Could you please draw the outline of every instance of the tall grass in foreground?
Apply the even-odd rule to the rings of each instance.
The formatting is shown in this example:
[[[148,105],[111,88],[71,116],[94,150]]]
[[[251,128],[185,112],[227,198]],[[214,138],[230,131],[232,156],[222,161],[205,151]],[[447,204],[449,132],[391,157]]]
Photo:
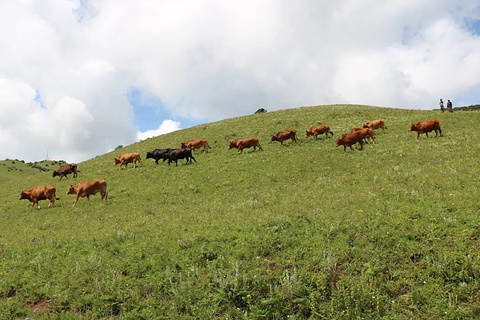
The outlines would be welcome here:
[[[10,181],[0,186],[0,313],[0,319],[20,319],[33,316],[37,319],[286,319],[375,319],[455,319],[480,317],[480,259],[478,255],[480,233],[478,164],[480,113],[475,111],[450,113],[357,106],[336,105],[285,110],[230,119],[183,130],[143,141],[79,164],[80,173],[77,179],[53,180],[50,172],[34,175],[27,181]],[[146,152],[157,148],[178,147],[181,142],[192,138],[206,138],[213,149],[208,154],[195,153],[198,164],[170,166],[144,159]],[[377,133],[377,143],[345,152],[334,144],[335,138],[366,121],[378,118],[384,118],[389,130]],[[55,208],[32,210],[26,202],[16,200],[21,190],[46,183],[56,185],[60,199]],[[89,205],[83,197],[73,209],[74,197],[65,194],[69,184],[97,178],[106,179],[109,193],[109,202],[101,202],[99,196],[93,197]],[[408,131],[408,124],[436,118],[441,122],[443,137],[416,139],[416,134]],[[264,152],[245,151],[242,156],[226,147],[231,139],[249,136],[258,136]],[[113,158],[121,152],[141,152],[144,166],[122,169],[113,166]],[[329,124],[335,134],[334,138],[304,139],[304,131],[316,124]],[[270,135],[284,129],[297,129],[299,143],[269,143]]]

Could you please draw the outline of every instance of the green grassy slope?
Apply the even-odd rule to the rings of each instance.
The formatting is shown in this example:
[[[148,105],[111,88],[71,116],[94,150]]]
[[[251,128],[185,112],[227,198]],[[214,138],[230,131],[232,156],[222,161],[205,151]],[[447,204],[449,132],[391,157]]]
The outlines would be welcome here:
[[[0,181],[3,182],[9,181],[17,179],[22,179],[27,178],[32,175],[42,172],[51,171],[57,169],[66,162],[62,160],[58,161],[54,160],[46,160],[34,162],[29,162],[25,163],[25,161],[16,159],[7,159],[3,160],[0,160]]]
[[[32,316],[36,302],[51,302],[48,307],[35,313],[37,319],[48,319],[53,312],[67,319],[160,319],[224,319],[345,318],[456,318],[480,316],[480,259],[477,254],[480,233],[478,164],[480,111],[446,113],[349,105],[335,105],[292,109],[246,116],[203,125],[145,140],[79,164],[80,176],[59,181],[48,172],[33,175],[26,179],[9,181],[0,185],[0,219],[5,227],[0,230],[0,318],[10,319]],[[213,149],[208,154],[194,153],[198,163],[175,166],[144,159],[146,152],[157,148],[178,147],[181,142],[193,138],[206,138]],[[376,131],[378,143],[365,145],[365,150],[336,148],[334,140],[369,119],[385,118],[387,132]],[[73,209],[74,196],[64,194],[70,184],[97,178],[106,179],[109,193],[109,202],[101,202],[98,194],[89,203],[83,197]],[[53,208],[30,209],[28,201],[17,201],[20,190],[44,184],[57,186],[58,200]],[[416,133],[408,132],[408,124],[436,118],[440,120],[444,136],[416,139]],[[226,148],[230,139],[257,136],[265,151],[255,153],[247,148],[241,156]],[[123,152],[140,152],[144,164],[136,169],[113,167],[113,158]],[[329,124],[335,138],[304,139],[304,131],[317,124]],[[271,133],[296,128],[300,142],[269,143]]]

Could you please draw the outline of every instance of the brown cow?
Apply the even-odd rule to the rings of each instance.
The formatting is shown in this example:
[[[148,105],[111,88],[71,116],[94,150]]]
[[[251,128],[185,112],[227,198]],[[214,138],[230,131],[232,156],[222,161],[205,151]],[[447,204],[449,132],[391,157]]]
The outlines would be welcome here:
[[[355,131],[361,133],[359,134],[363,137],[364,143],[368,144],[368,141],[366,140],[371,140],[373,144],[375,142],[375,138],[373,129],[371,128],[354,128],[352,129],[351,129],[350,133]]]
[[[286,140],[290,139],[294,142],[297,143],[296,135],[296,131],[294,130],[290,130],[286,131],[283,131],[279,132],[275,135],[272,135],[271,139],[272,143],[274,141],[279,141],[283,146],[283,142]]]
[[[333,133],[328,125],[320,125],[322,126],[317,126],[313,127],[306,131],[306,138],[310,136],[314,136],[314,139],[317,139],[317,136],[320,134],[325,134],[326,137],[328,137],[329,132],[333,137]]]
[[[350,147],[351,150],[353,145],[359,142],[361,146],[361,150],[363,150],[364,137],[360,131],[351,131],[350,133],[344,134],[339,138],[336,141],[336,145],[337,147],[341,145],[345,146],[344,147],[344,153],[346,150],[346,146]]]
[[[386,129],[388,129],[385,124],[384,120],[380,119],[376,120],[372,120],[368,121],[362,125],[362,128],[367,128],[376,129],[380,128],[384,131]]]
[[[40,207],[38,201],[43,200],[49,200],[49,204],[48,207],[52,206],[53,208],[55,200],[59,200],[59,198],[56,198],[56,188],[50,185],[42,186],[32,187],[29,191],[22,190],[18,200],[27,199],[32,203],[32,209],[36,203],[38,210]]]
[[[136,166],[136,163],[137,161],[143,164],[139,153],[127,153],[123,154],[114,159],[114,165],[116,165],[120,163],[120,168],[123,165],[127,166],[128,163],[133,163],[133,168],[137,167]]]
[[[105,199],[106,202],[108,197],[108,193],[106,190],[106,184],[105,180],[98,179],[90,181],[81,182],[76,185],[70,185],[69,189],[67,190],[66,194],[76,194],[76,198],[73,206],[75,206],[78,201],[79,197],[87,197],[88,201],[90,201],[89,196],[94,195],[99,192],[101,193],[101,200]]]
[[[79,172],[77,169],[77,164],[73,163],[72,163],[61,166],[59,169],[53,171],[53,177],[58,176],[60,176],[60,180],[58,181],[61,181],[63,177],[68,178],[67,175],[73,173],[73,178],[76,178],[77,176],[77,172]]]
[[[228,150],[232,148],[237,148],[238,152],[238,155],[242,153],[244,148],[248,148],[253,147],[254,151],[256,150],[256,147],[259,147],[259,150],[263,150],[259,142],[258,138],[252,137],[250,138],[239,138],[229,143]]]
[[[420,134],[421,134],[425,133],[428,139],[428,132],[435,131],[436,135],[435,137],[439,136],[438,135],[438,131],[439,132],[441,137],[442,135],[442,131],[440,127],[440,124],[438,120],[431,120],[429,121],[419,122],[415,124],[410,124],[409,131],[416,131],[417,133],[417,139],[419,138]]]
[[[205,139],[197,139],[195,140],[190,140],[181,143],[180,148],[188,148],[192,150],[192,151],[196,151],[195,150],[203,147],[203,153],[208,152],[208,150],[207,148],[211,149],[211,148],[208,144],[207,140]]]

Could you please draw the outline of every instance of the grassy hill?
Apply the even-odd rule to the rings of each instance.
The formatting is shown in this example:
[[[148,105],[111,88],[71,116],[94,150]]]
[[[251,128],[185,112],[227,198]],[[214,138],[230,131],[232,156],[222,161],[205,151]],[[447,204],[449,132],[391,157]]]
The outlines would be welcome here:
[[[478,162],[480,111],[446,113],[349,105],[333,105],[292,109],[251,115],[207,124],[148,139],[79,164],[80,176],[59,181],[47,171],[0,184],[0,218],[4,227],[0,231],[0,319],[21,319],[34,316],[38,319],[273,319],[412,319],[459,319],[480,317],[480,258],[478,254],[480,234]],[[206,138],[213,149],[208,154],[194,153],[198,163],[174,166],[145,159],[146,152],[157,148],[178,147],[180,142],[193,138]],[[335,148],[335,138],[366,121],[378,118],[384,119],[389,130],[377,133],[376,144],[366,144],[364,150]],[[109,201],[101,202],[98,194],[88,203],[84,197],[72,208],[74,197],[65,194],[69,184],[97,178],[106,179]],[[53,209],[43,200],[41,210],[31,209],[29,202],[17,200],[20,190],[47,183],[56,186],[59,199]],[[416,139],[416,134],[408,131],[409,124],[437,118],[441,124],[444,136]],[[226,148],[230,139],[257,136],[265,151],[255,153],[247,148],[242,155]],[[141,152],[144,166],[124,169],[113,166],[113,158],[123,152]],[[305,139],[304,130],[318,124],[328,124],[336,135],[332,138]],[[297,129],[299,144],[270,142],[270,135],[284,129]]]
[[[0,182],[9,181],[17,179],[27,178],[32,175],[36,174],[40,172],[44,172],[51,171],[57,169],[66,162],[62,160],[58,161],[54,160],[46,160],[34,162],[29,162],[25,163],[25,161],[16,159],[7,159],[3,160],[0,160]]]

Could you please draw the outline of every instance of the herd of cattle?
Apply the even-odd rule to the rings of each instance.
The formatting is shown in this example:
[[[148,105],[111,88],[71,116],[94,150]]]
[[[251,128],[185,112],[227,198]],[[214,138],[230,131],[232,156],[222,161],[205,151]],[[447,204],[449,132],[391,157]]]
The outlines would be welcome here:
[[[204,154],[210,147],[205,139],[196,139],[181,143],[179,149],[156,149],[146,154],[147,159],[154,159],[157,165],[159,160],[168,161],[169,166],[172,161],[178,166],[178,159],[186,159],[186,164],[196,160],[193,156],[192,151],[199,149],[203,149]],[[374,130],[377,129],[387,130],[384,120],[372,120],[363,124],[361,128],[353,128],[350,132],[343,134],[340,138],[336,139],[336,146],[344,146],[344,153],[347,147],[353,150],[352,146],[359,142],[361,150],[368,140],[375,142]],[[107,200],[108,196],[105,180],[98,179],[96,180],[81,182],[76,185],[70,185],[67,194],[75,194],[76,196],[73,206],[75,206],[80,197],[87,197],[88,202],[91,196],[100,192],[102,200]],[[56,188],[50,185],[33,187],[29,190],[22,191],[18,200],[27,199],[32,203],[32,208],[36,205],[39,210],[40,208],[38,201],[43,200],[49,200],[49,207],[54,206],[55,200],[60,200],[56,196]],[[436,137],[443,134],[438,120],[431,120],[409,125],[409,131],[417,131],[417,140],[421,134],[426,134],[427,138],[429,132],[435,131]],[[263,150],[257,137],[239,138],[229,143],[228,150],[236,148],[240,155],[245,148],[253,148],[254,152],[257,147],[261,150]],[[120,167],[132,163],[135,169],[137,162],[142,163],[142,161],[139,153],[125,153],[114,159],[114,165],[120,164]],[[60,176],[60,180],[70,174],[75,178],[79,171],[76,163],[62,165],[59,169],[53,171],[53,177]],[[284,141],[289,139],[296,143],[297,141],[295,129],[279,132],[271,137],[271,141],[278,141],[283,145]],[[333,133],[328,125],[323,125],[310,128],[305,134],[306,137],[313,136],[316,140],[318,135],[324,134],[328,137],[329,133],[333,138]]]

